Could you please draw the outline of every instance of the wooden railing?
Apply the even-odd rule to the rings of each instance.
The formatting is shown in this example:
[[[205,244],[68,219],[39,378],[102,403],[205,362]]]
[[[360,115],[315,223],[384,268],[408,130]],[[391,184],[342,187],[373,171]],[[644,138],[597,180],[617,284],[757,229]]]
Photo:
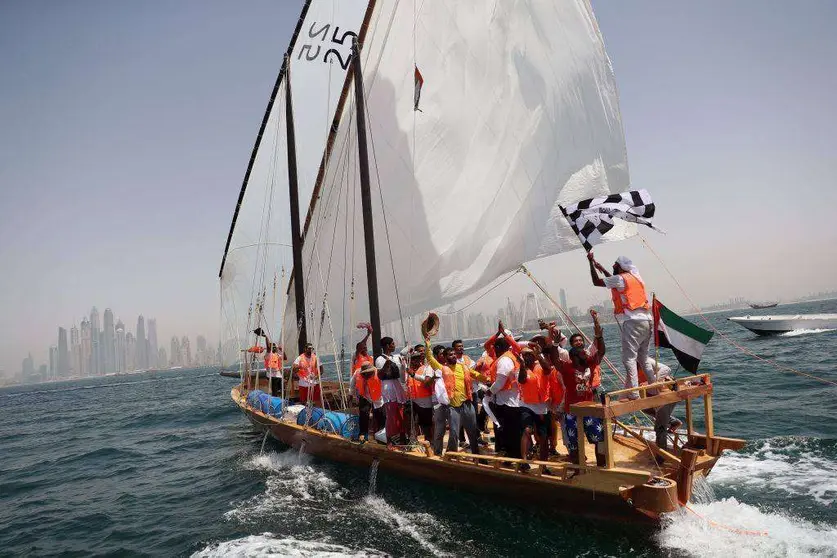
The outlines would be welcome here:
[[[646,441],[641,432],[637,433],[630,427],[617,420],[621,416],[682,401],[686,403],[686,424],[688,440],[705,439],[707,451],[714,455],[722,448],[713,445],[714,431],[712,412],[712,397],[713,389],[710,374],[700,374],[692,376],[614,391],[605,395],[603,404],[592,402],[584,402],[571,405],[570,412],[577,416],[578,434],[578,465],[586,468],[584,417],[592,417],[601,419],[603,424],[605,459],[605,468],[614,468],[613,447],[613,430],[614,424],[618,425],[631,435],[643,441],[653,453],[674,464],[680,465],[680,460],[673,453],[660,449],[656,445]],[[704,400],[704,412],[706,431],[704,435],[699,435],[694,431],[692,400],[701,396]],[[632,394],[639,396],[631,399]]]

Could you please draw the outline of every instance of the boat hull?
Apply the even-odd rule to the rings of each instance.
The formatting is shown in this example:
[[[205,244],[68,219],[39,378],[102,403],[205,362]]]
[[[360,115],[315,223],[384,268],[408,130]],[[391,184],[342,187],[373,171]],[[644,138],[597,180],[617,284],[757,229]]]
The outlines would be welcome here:
[[[729,320],[759,335],[774,335],[799,330],[832,329],[837,328],[837,314],[821,314],[817,315],[784,315],[762,316],[750,316],[730,317]]]
[[[676,482],[670,481],[669,491],[660,491],[642,484],[630,486],[629,475],[597,475],[595,469],[588,473],[582,473],[566,481],[503,469],[430,457],[415,453],[388,450],[384,445],[373,442],[361,444],[310,428],[276,420],[243,404],[234,388],[233,398],[252,424],[260,431],[268,433],[278,441],[306,454],[359,467],[368,468],[376,461],[380,470],[406,477],[485,495],[537,508],[548,513],[568,513],[592,517],[653,525],[658,522],[661,512],[673,511],[672,504],[676,507]],[[644,508],[633,505],[634,500],[643,502]]]

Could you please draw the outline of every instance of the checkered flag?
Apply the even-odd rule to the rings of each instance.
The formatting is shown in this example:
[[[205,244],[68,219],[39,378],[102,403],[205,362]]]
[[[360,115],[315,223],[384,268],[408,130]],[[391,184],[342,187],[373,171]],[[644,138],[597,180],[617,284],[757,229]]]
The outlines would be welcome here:
[[[655,212],[655,206],[648,192],[643,189],[584,200],[565,207],[561,206],[561,210],[573,230],[578,236],[586,251],[590,251],[593,246],[601,242],[604,235],[614,227],[613,217],[617,217],[627,221],[642,224],[660,232],[664,232],[652,225],[651,221]]]

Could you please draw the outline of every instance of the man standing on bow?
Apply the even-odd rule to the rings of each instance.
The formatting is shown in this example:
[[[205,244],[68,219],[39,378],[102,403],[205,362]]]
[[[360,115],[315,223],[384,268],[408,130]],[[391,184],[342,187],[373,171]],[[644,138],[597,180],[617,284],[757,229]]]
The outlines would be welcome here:
[[[636,267],[628,257],[620,256],[613,265],[613,274],[608,273],[606,269],[595,260],[593,253],[588,252],[591,276],[594,286],[610,288],[614,307],[614,314],[621,331],[622,361],[626,371],[625,388],[634,388],[638,386],[637,363],[647,362],[652,335],[652,320],[645,285]],[[628,399],[638,399],[640,394],[633,392],[628,395]],[[603,277],[599,276],[597,270],[601,272]]]

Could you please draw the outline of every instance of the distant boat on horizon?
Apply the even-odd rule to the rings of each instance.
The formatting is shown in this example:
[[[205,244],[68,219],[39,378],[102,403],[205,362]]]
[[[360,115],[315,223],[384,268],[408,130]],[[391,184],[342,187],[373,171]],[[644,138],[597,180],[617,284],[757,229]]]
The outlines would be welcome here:
[[[778,301],[774,302],[766,303],[749,303],[749,306],[754,309],[767,309],[776,307],[778,305]]]
[[[797,315],[742,316],[727,319],[759,335],[771,335],[785,333],[798,330],[816,330],[837,329],[837,314],[801,314]]]

